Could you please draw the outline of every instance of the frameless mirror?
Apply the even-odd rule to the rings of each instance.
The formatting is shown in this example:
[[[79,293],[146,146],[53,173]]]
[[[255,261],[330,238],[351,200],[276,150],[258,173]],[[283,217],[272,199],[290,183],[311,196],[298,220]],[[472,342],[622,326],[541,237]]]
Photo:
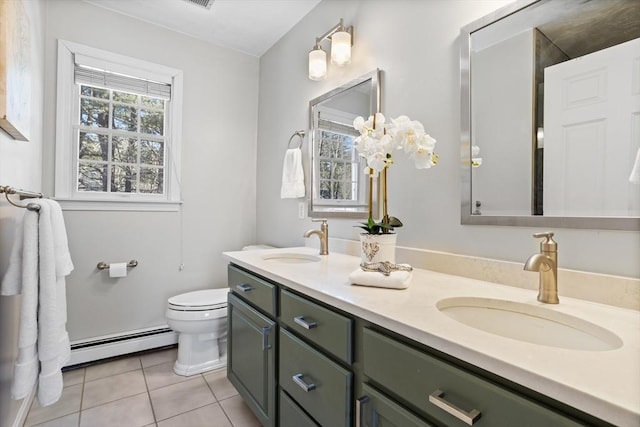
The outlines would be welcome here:
[[[323,217],[334,216],[366,218],[368,214],[368,197],[369,187],[368,178],[364,173],[366,161],[360,157],[356,151],[354,141],[359,134],[353,127],[353,122],[356,117],[361,116],[366,118],[380,111],[380,70],[375,70],[310,101],[311,175],[309,197],[309,216],[314,217]],[[374,212],[377,212],[377,201],[374,196]],[[377,194],[377,189],[372,187],[372,194]]]
[[[629,230],[640,230],[640,186],[630,181],[640,144],[640,2],[624,0],[597,0],[579,1],[557,0],[520,0],[464,27],[461,32],[462,224],[507,225]]]

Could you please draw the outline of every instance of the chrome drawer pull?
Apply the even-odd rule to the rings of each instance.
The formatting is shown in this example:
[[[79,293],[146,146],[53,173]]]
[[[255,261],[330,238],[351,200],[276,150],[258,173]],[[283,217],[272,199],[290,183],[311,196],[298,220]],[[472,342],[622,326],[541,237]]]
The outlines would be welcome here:
[[[445,393],[441,390],[437,390],[429,395],[429,402],[433,404],[447,412],[462,421],[469,425],[472,425],[480,418],[481,412],[473,408],[470,412],[467,412],[446,401],[443,397]]]
[[[308,384],[302,379],[303,375],[304,374],[297,374],[292,377],[293,381],[301,388],[306,392],[312,391],[316,388],[315,384],[311,383],[312,384]]]
[[[370,400],[368,396],[364,396],[356,400],[356,412],[355,416],[356,418],[355,423],[356,427],[364,427],[363,422],[364,418],[364,414],[363,413],[364,407],[369,401]]]
[[[294,317],[294,322],[299,325],[308,330],[312,329],[317,327],[317,322],[312,321],[310,322],[306,321],[303,316],[296,316],[298,317]]]
[[[251,285],[245,284],[240,284],[236,285],[236,288],[242,292],[248,292],[254,289]]]
[[[266,326],[262,328],[263,348],[263,350],[267,350],[271,349],[272,346],[268,343],[269,334],[272,328],[272,326]]]

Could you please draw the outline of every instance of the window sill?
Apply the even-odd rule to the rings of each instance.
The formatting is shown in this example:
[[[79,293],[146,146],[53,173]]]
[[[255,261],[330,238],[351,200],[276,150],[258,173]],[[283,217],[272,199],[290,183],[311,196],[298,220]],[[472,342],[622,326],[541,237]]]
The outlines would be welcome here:
[[[99,200],[95,199],[87,200],[54,198],[60,204],[63,211],[142,211],[149,212],[153,211],[158,212],[175,212],[179,211],[182,202],[160,201],[131,201],[109,200]]]

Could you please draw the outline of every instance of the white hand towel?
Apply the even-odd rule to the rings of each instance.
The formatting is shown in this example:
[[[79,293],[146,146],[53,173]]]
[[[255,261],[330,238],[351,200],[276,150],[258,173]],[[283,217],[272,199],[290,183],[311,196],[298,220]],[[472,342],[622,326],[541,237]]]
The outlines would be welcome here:
[[[38,358],[41,362],[38,389],[38,401],[41,406],[45,406],[55,403],[61,396],[63,385],[61,369],[70,358],[70,345],[66,325],[66,293],[65,278],[73,269],[67,243],[66,231],[62,214],[59,204],[52,200],[44,199],[39,201],[40,208],[39,217],[39,276],[40,274],[38,321]]]
[[[629,182],[633,184],[640,184],[640,148],[639,148],[636,154],[636,156],[634,164],[629,178]]]
[[[9,260],[9,265],[0,285],[0,295],[17,295],[21,293],[22,283],[23,251],[23,244],[24,228],[23,217],[19,218],[16,224],[16,233]]]
[[[25,398],[38,379],[38,400],[41,406],[46,406],[54,403],[60,398],[63,386],[61,368],[69,360],[70,354],[69,338],[66,329],[66,289],[64,277],[72,271],[73,265],[69,254],[65,227],[61,209],[57,202],[46,199],[28,201],[40,206],[39,212],[26,210],[21,228],[17,234],[21,239],[14,244],[9,269],[2,282],[2,292],[22,293],[22,301],[18,341],[18,356],[15,369],[12,395],[14,399]]]
[[[13,252],[9,267],[2,283],[2,292],[6,295],[22,294],[19,322],[18,347],[18,353],[14,371],[14,377],[12,387],[12,397],[17,400],[26,397],[32,389],[38,378],[39,364],[37,350],[38,324],[38,212],[25,210],[20,228],[17,234]]]
[[[301,152],[300,148],[293,148],[286,151],[283,164],[281,194],[281,198],[297,198],[304,197],[305,193],[304,174],[302,165]]]
[[[412,272],[408,271],[392,271],[388,277],[379,272],[366,272],[359,268],[359,269],[353,271],[349,276],[350,283],[354,285],[398,289],[407,289],[412,279]]]

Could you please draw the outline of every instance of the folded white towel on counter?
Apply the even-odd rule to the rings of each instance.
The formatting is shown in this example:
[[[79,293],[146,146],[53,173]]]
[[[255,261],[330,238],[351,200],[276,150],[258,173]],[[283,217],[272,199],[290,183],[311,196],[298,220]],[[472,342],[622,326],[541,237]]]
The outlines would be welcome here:
[[[367,272],[359,268],[359,269],[353,271],[349,276],[350,283],[354,285],[385,288],[396,289],[407,289],[412,279],[412,271],[392,271],[388,277],[379,272]]]
[[[634,164],[629,178],[629,182],[633,184],[640,184],[640,148],[639,148],[636,154],[636,156]]]
[[[29,200],[40,207],[39,212],[25,210],[22,226],[18,231],[8,270],[2,282],[2,294],[22,294],[18,343],[18,355],[15,368],[12,395],[14,399],[24,398],[38,380],[38,401],[42,407],[55,403],[61,396],[63,385],[61,369],[70,358],[70,347],[68,334],[66,330],[66,291],[65,278],[74,268],[70,257],[62,212],[58,203],[47,199]]]
[[[282,179],[281,194],[281,198],[299,198],[305,196],[304,174],[302,164],[301,148],[293,148],[287,150],[284,157]]]

